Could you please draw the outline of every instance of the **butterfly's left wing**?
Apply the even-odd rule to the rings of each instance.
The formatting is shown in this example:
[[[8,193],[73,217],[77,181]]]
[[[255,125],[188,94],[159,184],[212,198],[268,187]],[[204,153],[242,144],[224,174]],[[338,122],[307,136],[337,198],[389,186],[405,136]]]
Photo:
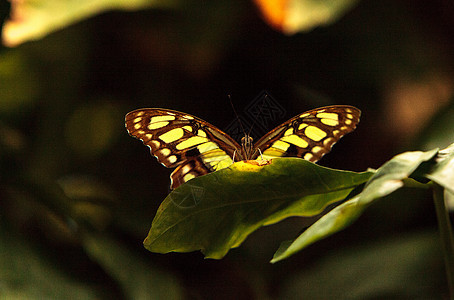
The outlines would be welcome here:
[[[127,114],[125,118],[125,125],[130,135],[139,139],[150,148],[151,154],[155,156],[160,163],[169,168],[176,168],[171,175],[171,188],[173,189],[192,178],[230,166],[233,162],[232,157],[234,152],[241,147],[229,136],[214,126],[203,120],[194,116],[181,112],[165,109],[147,108],[149,109],[138,109]]]
[[[308,111],[296,116],[272,130],[255,143],[254,148],[259,148],[264,159],[268,159],[287,156],[299,157],[314,162],[318,161],[322,156],[330,151],[333,144],[337,142],[341,137],[355,129],[361,114],[360,110],[352,106],[342,105],[334,105]],[[261,157],[257,150],[254,158]]]

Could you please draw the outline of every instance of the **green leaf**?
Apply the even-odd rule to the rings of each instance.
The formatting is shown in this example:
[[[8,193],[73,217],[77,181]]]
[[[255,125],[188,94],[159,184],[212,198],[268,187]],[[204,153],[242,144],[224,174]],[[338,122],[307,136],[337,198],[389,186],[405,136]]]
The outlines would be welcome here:
[[[13,1],[11,9],[11,15],[15,17],[8,20],[4,24],[2,35],[3,43],[9,47],[13,47],[27,41],[39,39],[55,31],[102,12],[115,9],[133,10],[151,7],[173,6],[176,2],[173,0],[161,1],[163,0],[61,0],[57,1],[49,0],[26,0],[22,1]]]
[[[356,220],[361,214],[372,202],[389,194],[404,186],[404,183],[415,171],[423,163],[434,159],[439,150],[435,149],[430,151],[424,152],[419,151],[402,153],[396,156],[379,168],[366,185],[362,192],[353,198],[343,203],[332,210],[318,220],[293,241],[287,241],[282,244],[275,254],[271,262],[274,263],[287,258],[311,244],[317,241],[335,233],[345,228]]]
[[[193,179],[178,188],[168,195],[161,205],[154,219],[149,233],[143,244],[150,251],[159,253],[196,251],[200,249],[206,257],[220,259],[232,248],[240,245],[248,235],[263,225],[273,224],[291,216],[314,216],[319,214],[330,204],[345,199],[354,188],[366,182],[372,176],[371,172],[358,173],[325,168],[299,158],[282,158],[273,160],[269,165],[261,166],[248,162],[239,162],[226,169]]]
[[[423,176],[435,182],[439,185],[448,190],[452,193],[454,193],[454,144],[449,145],[446,149],[440,150],[436,158],[432,161],[425,163],[425,165],[419,173],[423,173],[419,176]]]

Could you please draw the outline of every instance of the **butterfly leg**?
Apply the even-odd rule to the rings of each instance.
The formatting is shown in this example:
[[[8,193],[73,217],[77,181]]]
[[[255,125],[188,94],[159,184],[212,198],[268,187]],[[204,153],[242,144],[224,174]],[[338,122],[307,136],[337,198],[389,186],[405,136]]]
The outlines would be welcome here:
[[[261,150],[258,148],[256,149],[258,150],[260,154],[261,160],[263,160],[263,158]]]

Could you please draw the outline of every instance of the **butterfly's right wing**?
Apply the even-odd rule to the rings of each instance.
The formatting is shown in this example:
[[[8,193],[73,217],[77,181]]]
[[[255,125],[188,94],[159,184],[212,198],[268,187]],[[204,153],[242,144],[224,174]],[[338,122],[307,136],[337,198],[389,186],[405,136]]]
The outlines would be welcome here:
[[[361,111],[353,106],[343,105],[334,105],[311,110],[298,115],[277,127],[258,140],[254,146],[256,149],[260,149],[263,158],[268,159],[287,156],[294,157],[299,157],[314,162],[318,161],[322,156],[330,151],[332,146],[344,135],[354,130],[360,119]],[[261,156],[255,151],[255,158]]]
[[[150,148],[151,154],[155,156],[160,163],[169,168],[176,168],[171,175],[171,188],[173,189],[192,178],[206,174],[229,166],[233,163],[232,156],[241,147],[232,138],[214,126],[203,120],[191,115],[173,110],[149,108],[150,109],[139,109],[131,112],[126,115],[125,120],[126,129],[130,135],[139,139]]]

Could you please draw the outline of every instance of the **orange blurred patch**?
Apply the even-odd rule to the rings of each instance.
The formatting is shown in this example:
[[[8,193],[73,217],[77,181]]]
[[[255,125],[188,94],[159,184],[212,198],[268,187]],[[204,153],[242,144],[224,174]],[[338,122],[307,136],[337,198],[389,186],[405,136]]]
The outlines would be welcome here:
[[[420,130],[424,128],[429,120],[441,109],[448,104],[450,100],[454,95],[454,83],[450,76],[440,73],[431,73],[418,80],[413,80],[401,77],[391,81],[385,89],[384,98],[386,105],[384,124],[386,124],[388,131],[398,137],[404,139],[410,139],[419,133]]]
[[[289,0],[254,0],[255,3],[260,10],[266,22],[273,28],[280,31],[283,31],[284,23],[287,16],[287,11]]]

